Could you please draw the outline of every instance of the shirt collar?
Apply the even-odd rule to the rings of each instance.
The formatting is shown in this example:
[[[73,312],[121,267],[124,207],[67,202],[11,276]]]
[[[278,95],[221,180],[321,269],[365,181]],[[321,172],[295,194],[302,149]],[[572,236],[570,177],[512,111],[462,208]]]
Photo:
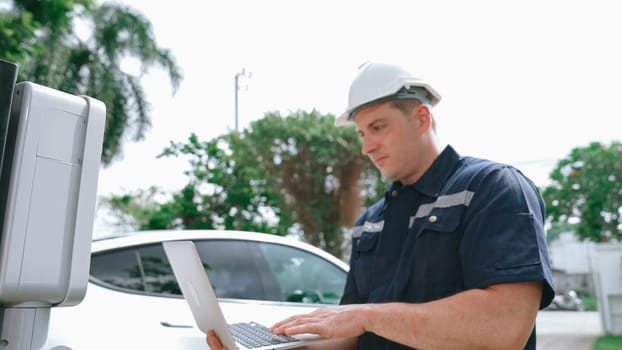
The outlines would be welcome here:
[[[453,172],[455,167],[461,158],[451,145],[447,145],[420,179],[412,185],[411,185],[414,189],[427,196],[433,197],[437,197],[442,189],[443,185]]]

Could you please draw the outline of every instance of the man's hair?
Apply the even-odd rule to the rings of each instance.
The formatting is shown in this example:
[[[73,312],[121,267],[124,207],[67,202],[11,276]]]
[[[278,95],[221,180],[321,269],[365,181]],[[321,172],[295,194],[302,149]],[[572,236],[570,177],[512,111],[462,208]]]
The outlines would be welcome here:
[[[394,108],[398,109],[405,115],[409,115],[412,111],[414,109],[421,105],[423,103],[417,99],[399,99],[397,100],[393,100],[389,101],[390,105]],[[430,112],[431,120],[431,126],[434,131],[436,131],[436,124],[435,119]],[[431,108],[428,106],[429,110]]]

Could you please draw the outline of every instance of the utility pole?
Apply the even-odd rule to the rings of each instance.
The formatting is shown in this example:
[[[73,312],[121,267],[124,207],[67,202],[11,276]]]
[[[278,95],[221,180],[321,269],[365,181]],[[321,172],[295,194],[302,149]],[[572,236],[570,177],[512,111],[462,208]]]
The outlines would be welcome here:
[[[242,70],[234,75],[235,87],[235,130],[237,133],[238,129],[238,100],[239,82],[239,78],[242,77],[246,77],[250,79],[252,77],[252,73],[250,72],[246,72],[245,68],[242,68]]]

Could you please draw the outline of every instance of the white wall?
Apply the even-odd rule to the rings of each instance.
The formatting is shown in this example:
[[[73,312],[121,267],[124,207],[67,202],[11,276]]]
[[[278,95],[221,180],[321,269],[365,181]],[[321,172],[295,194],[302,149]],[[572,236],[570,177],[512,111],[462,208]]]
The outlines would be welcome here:
[[[568,274],[585,274],[591,272],[590,263],[590,247],[593,243],[586,241],[580,241],[573,232],[564,232],[554,241],[549,244],[550,253],[552,268],[561,270]]]

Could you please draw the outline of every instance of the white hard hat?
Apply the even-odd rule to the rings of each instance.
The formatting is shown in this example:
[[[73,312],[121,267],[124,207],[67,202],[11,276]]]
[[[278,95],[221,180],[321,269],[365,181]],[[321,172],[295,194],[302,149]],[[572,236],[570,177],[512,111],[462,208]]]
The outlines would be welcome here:
[[[406,98],[417,99],[423,103],[434,106],[440,101],[441,97],[435,90],[424,81],[414,76],[404,69],[398,66],[373,62],[367,62],[359,67],[359,71],[350,86],[349,92],[348,105],[347,110],[336,119],[335,125],[340,126],[350,124],[356,112],[363,107],[386,101]]]

